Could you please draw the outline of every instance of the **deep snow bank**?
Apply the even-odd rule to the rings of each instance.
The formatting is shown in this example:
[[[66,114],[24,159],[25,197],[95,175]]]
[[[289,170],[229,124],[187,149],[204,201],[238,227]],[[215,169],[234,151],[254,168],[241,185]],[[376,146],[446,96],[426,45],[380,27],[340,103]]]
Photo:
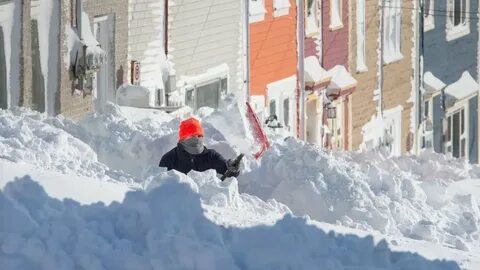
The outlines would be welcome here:
[[[375,245],[372,237],[360,238],[354,235],[340,235],[332,232],[328,234],[315,226],[307,225],[304,219],[287,216],[272,225],[265,225],[242,228],[217,225],[205,217],[197,187],[189,178],[165,172],[158,186],[147,192],[129,192],[122,203],[82,205],[71,200],[60,201],[49,197],[39,185],[27,177],[8,184],[0,194],[0,244],[0,260],[2,269],[210,269],[316,269],[320,266],[328,270],[359,269],[433,269],[460,269],[455,262],[429,261],[419,255],[402,252],[392,252],[384,241]]]
[[[61,116],[51,117],[23,108],[15,108],[11,110],[0,110],[0,157],[16,162],[23,162],[47,169],[61,172],[132,183],[142,183],[151,176],[159,172],[158,164],[161,156],[175,146],[178,140],[177,131],[180,120],[160,111],[136,109],[107,104],[104,114],[88,114],[78,124]],[[235,157],[238,151],[225,141],[225,137],[209,123],[205,121],[204,125],[207,146],[215,149],[227,157]]]
[[[387,159],[376,153],[351,153],[325,152],[314,146],[292,139],[275,144],[264,156],[255,169],[240,176],[239,180],[241,192],[252,194],[265,200],[273,198],[287,205],[295,215],[308,215],[316,220],[367,230],[374,229],[384,233],[443,243],[461,249],[468,249],[470,244],[478,245],[480,237],[480,220],[479,201],[471,194],[452,194],[446,192],[451,184],[464,178],[479,178],[479,168],[435,154],[427,153],[418,157],[404,157]]]
[[[473,166],[438,155],[427,153],[419,157],[403,157],[387,159],[376,153],[350,153],[326,152],[292,139],[285,141],[279,140],[258,163],[247,157],[243,163],[244,173],[239,180],[241,193],[245,193],[243,201],[252,201],[273,199],[286,205],[296,215],[307,214],[317,220],[367,230],[375,229],[385,234],[408,237],[441,243],[461,249],[475,249],[479,242],[479,219],[478,198],[467,191],[451,187],[454,182],[466,178],[480,178],[479,166]],[[77,124],[60,116],[52,118],[24,109],[0,110],[0,157],[15,162],[22,162],[49,170],[106,180],[126,183],[135,188],[146,187],[163,173],[158,164],[159,158],[176,144],[179,120],[159,111],[125,108],[109,105],[104,114],[90,114]],[[208,147],[217,149],[228,158],[234,157],[248,140],[233,107],[228,107],[229,113],[222,118],[222,112],[203,112]],[[226,225],[246,226],[262,216],[254,203],[244,204],[233,211],[223,203],[231,197],[227,191],[208,204],[207,215],[215,217]],[[214,187],[208,184],[206,190],[232,190],[236,186]],[[241,147],[232,146],[231,141],[237,142]],[[214,176],[210,174],[208,183],[212,183]],[[233,217],[228,220],[221,217]],[[243,214],[235,216],[238,211]]]

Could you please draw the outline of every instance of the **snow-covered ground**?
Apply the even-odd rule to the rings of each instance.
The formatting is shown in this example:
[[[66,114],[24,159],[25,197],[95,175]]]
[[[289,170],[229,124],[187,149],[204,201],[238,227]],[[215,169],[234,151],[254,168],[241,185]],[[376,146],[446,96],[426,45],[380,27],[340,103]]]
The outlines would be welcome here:
[[[294,139],[277,140],[259,162],[248,156],[243,162],[243,173],[239,178],[221,182],[212,170],[202,173],[192,172],[187,176],[158,168],[159,158],[176,144],[178,120],[159,111],[134,109],[109,105],[104,115],[89,115],[78,123],[60,117],[50,118],[23,108],[0,112],[0,269],[320,269],[480,269],[480,168],[431,153],[425,153],[418,157],[385,158],[379,153],[326,152]],[[216,149],[229,158],[249,149],[240,117],[235,117],[235,107],[229,107],[226,113],[201,110],[207,138],[207,146]]]

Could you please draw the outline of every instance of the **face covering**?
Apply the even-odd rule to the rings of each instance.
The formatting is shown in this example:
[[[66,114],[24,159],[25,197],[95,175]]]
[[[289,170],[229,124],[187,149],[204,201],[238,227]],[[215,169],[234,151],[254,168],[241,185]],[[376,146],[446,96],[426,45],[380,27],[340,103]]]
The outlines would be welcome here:
[[[203,152],[204,150],[204,148],[203,137],[196,137],[194,136],[187,139],[180,142],[180,143],[187,152],[191,154],[199,154]]]

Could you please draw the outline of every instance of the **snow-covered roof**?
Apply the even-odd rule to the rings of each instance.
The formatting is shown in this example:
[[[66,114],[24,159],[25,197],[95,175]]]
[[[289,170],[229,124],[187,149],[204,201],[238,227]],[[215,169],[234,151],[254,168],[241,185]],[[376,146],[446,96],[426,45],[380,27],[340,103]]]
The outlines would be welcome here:
[[[332,77],[332,76],[328,74],[326,70],[325,70],[321,67],[318,59],[314,56],[310,56],[304,59],[305,78],[305,81],[308,82],[319,83],[329,81]]]
[[[468,71],[464,71],[460,79],[453,83],[449,85],[445,88],[445,94],[452,97],[457,100],[461,100],[467,98],[476,93],[480,90],[480,86],[479,85],[470,74]]]
[[[424,80],[425,88],[428,93],[433,93],[442,90],[446,85],[445,83],[435,76],[434,76],[432,72],[429,71],[424,74]]]
[[[332,77],[331,81],[328,87],[329,92],[331,92],[337,90],[343,90],[351,88],[356,86],[357,82],[355,78],[352,77],[352,76],[346,69],[343,65],[337,65],[331,69],[327,72],[328,75]]]
[[[181,87],[186,85],[190,85],[192,86],[223,77],[228,76],[229,72],[229,68],[227,64],[224,63],[215,67],[206,70],[206,72],[204,73],[193,76],[181,76],[179,81],[177,83],[177,87]]]
[[[268,93],[285,91],[290,91],[296,89],[297,85],[297,80],[295,75],[294,75],[287,78],[277,81],[267,84]]]

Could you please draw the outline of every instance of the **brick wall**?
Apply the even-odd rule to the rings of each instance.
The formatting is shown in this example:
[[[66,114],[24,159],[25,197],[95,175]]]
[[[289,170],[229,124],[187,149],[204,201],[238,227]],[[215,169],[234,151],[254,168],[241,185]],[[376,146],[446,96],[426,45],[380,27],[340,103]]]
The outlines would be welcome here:
[[[60,70],[61,90],[57,99],[60,106],[58,112],[68,117],[78,121],[85,113],[93,111],[94,107],[92,95],[85,95],[80,91],[75,91],[72,70],[68,70],[64,68],[66,60],[65,57],[68,49],[66,35],[66,27],[73,24],[75,13],[75,0],[61,1],[61,17],[60,42],[61,44],[60,51],[61,66]],[[112,14],[114,15],[115,27],[114,37],[115,43],[114,61],[116,78],[115,86],[122,84],[127,78],[128,23],[128,0],[89,0],[84,2],[84,10],[89,14],[91,26],[93,23],[93,17],[98,16]]]
[[[32,103],[32,94],[29,90],[32,83],[32,70],[31,47],[31,18],[30,14],[31,10],[31,0],[23,0],[21,4],[22,12],[21,21],[22,25],[21,27],[22,31],[21,40],[21,45],[22,49],[21,52],[20,67],[21,71],[20,74],[20,89],[21,93],[20,98],[20,106],[30,107]]]

